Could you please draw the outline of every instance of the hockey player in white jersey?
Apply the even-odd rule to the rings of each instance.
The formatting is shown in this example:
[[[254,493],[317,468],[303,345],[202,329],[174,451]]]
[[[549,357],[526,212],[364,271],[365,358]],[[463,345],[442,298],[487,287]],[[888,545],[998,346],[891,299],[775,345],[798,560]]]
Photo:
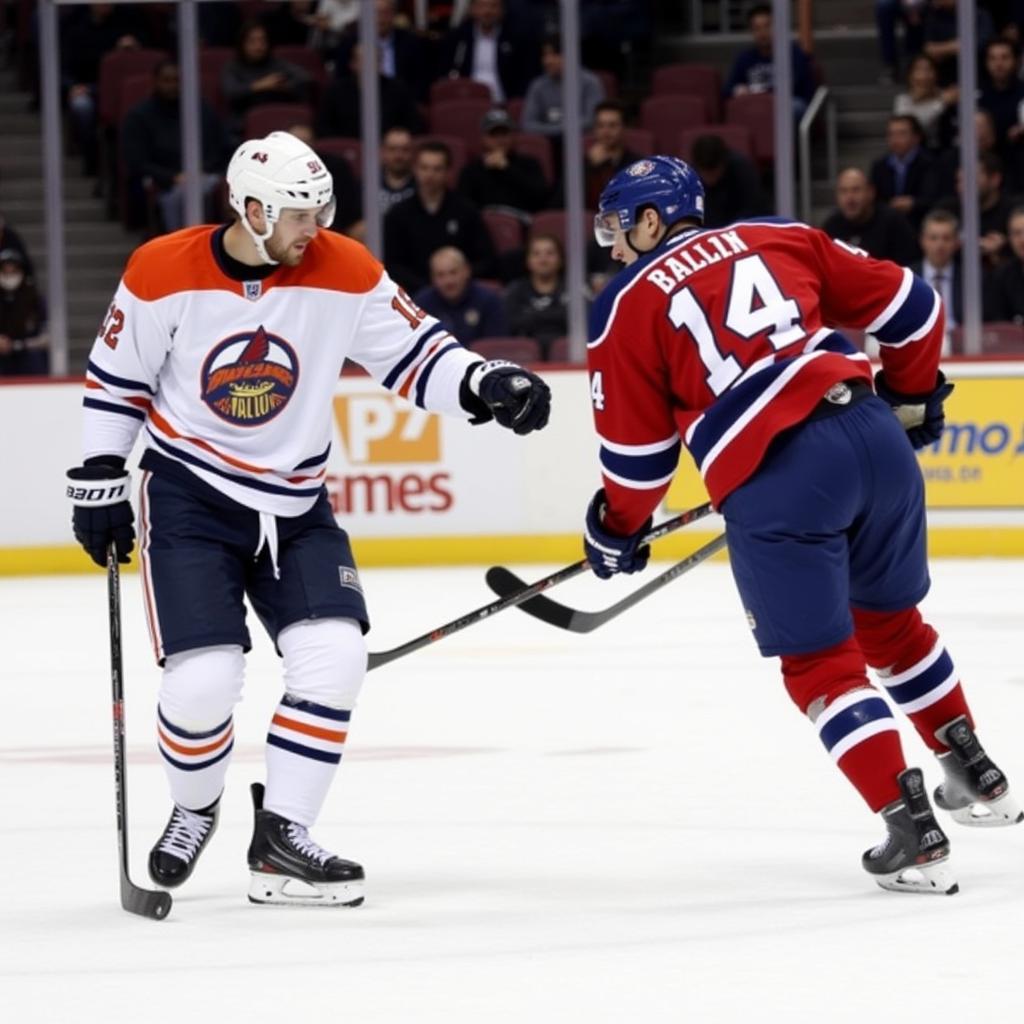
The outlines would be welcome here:
[[[84,404],[83,465],[68,472],[73,491],[107,492],[109,503],[74,506],[74,534],[100,566],[111,542],[124,563],[134,547],[135,529],[125,464],[141,429],[144,445],[139,493],[139,543],[146,612],[156,659],[163,669],[158,705],[157,737],[174,805],[167,827],[149,855],[150,875],[168,888],[186,881],[214,831],[233,740],[232,709],[242,693],[245,652],[251,647],[242,596],[248,598],[283,659],[284,694],[271,719],[266,747],[266,784],[252,786],[256,820],[248,854],[253,902],[357,905],[363,899],[363,869],[322,849],[309,835],[335,774],[366,668],[367,613],[347,535],[335,522],[324,487],[335,385],[346,357],[362,365],[385,387],[425,409],[482,423],[491,419],[521,435],[546,425],[551,393],[539,376],[507,362],[480,360],[408,299],[362,245],[325,229],[335,209],[331,177],[311,148],[285,132],[240,145],[227,168],[229,199],[238,219],[230,225],[189,228],[144,244],[132,256],[89,357]]]

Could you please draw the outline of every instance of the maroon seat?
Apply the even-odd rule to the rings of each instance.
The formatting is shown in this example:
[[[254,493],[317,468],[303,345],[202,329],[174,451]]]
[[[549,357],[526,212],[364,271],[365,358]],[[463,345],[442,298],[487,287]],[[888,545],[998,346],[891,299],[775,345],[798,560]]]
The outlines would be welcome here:
[[[558,239],[564,251],[567,245],[567,215],[565,210],[545,210],[534,215],[529,230],[529,237],[544,234],[552,235]],[[594,211],[584,211],[582,215],[584,246],[592,236],[594,219]]]
[[[431,83],[429,97],[431,105],[455,100],[476,99],[484,100],[489,104],[493,103],[490,87],[485,84],[466,77],[458,77],[452,78],[446,77],[438,79]]]
[[[487,228],[495,249],[499,254],[519,249],[523,246],[524,227],[522,221],[518,217],[500,210],[484,208],[480,213]]]
[[[349,164],[352,171],[357,180],[362,180],[362,143],[360,139],[340,136],[319,138],[312,146],[316,151],[333,155],[344,158]]]
[[[751,160],[754,159],[753,143],[749,127],[741,124],[717,124],[687,129],[679,134],[678,148],[670,151],[679,154],[685,161],[691,161],[694,141],[702,135],[714,135],[721,138],[729,149]]]
[[[483,339],[470,343],[467,347],[472,351],[488,359],[506,359],[520,364],[540,362],[542,358],[541,344],[535,339],[523,336],[503,336]]]
[[[426,142],[440,142],[446,145],[451,153],[452,157],[448,180],[449,187],[456,188],[459,175],[468,160],[467,147],[464,139],[458,136],[431,133],[427,135],[415,136],[412,141],[416,151]]]
[[[641,103],[640,118],[641,126],[653,133],[656,152],[669,153],[678,141],[680,131],[687,128],[701,127],[709,122],[704,99],[698,96],[666,95],[651,95]]]
[[[513,134],[513,149],[517,152],[530,157],[538,161],[544,174],[546,183],[550,186],[554,184],[554,161],[550,142],[547,137],[536,133],[528,133],[524,132]]]
[[[750,130],[753,147],[754,158],[761,167],[767,169],[773,164],[775,156],[774,123],[774,96],[769,93],[755,93],[731,97],[725,103],[725,122],[731,124],[743,124]]]
[[[602,84],[605,99],[615,99],[618,95],[618,80],[613,72],[606,70],[597,70],[592,72],[598,77]]]
[[[509,98],[506,104],[506,109],[510,117],[515,125],[521,126],[522,122],[522,114],[524,106],[524,98]]]
[[[712,122],[721,121],[721,77],[717,68],[711,65],[683,63],[673,63],[654,68],[651,84],[651,95],[679,95],[700,96],[705,100],[707,119]]]
[[[273,52],[275,57],[301,67],[309,73],[313,84],[309,101],[314,104],[318,103],[327,82],[327,73],[320,51],[310,47],[291,45],[275,46]]]
[[[431,104],[429,121],[431,133],[459,137],[465,142],[468,152],[475,153],[479,148],[482,117],[493,107],[490,99],[471,98]]]
[[[133,76],[148,75],[150,80],[157,64],[170,56],[162,50],[148,49],[119,49],[105,53],[100,62],[97,90],[97,111],[100,122],[107,127],[114,127],[119,121],[121,84],[124,79]]]
[[[1005,355],[1024,356],[1024,326],[1008,322],[991,322],[982,324],[981,337],[981,355]],[[957,354],[965,354],[963,328],[959,326],[952,329],[951,338],[953,352]]]
[[[274,131],[285,131],[295,124],[313,125],[314,121],[313,109],[309,104],[297,103],[270,103],[250,108],[245,115],[243,122],[243,136],[248,139],[260,138]]]
[[[548,348],[547,361],[551,363],[574,363],[570,356],[569,345],[569,337],[563,336],[555,339],[549,344]]]

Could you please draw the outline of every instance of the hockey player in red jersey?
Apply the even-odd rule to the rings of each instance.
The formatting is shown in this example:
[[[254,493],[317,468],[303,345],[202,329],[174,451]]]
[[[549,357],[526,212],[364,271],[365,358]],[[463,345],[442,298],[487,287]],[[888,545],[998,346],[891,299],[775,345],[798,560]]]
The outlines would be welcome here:
[[[602,193],[594,231],[625,266],[594,304],[587,361],[604,485],[587,508],[584,543],[593,570],[600,577],[643,569],[650,551],[640,542],[687,446],[725,523],[732,571],[761,654],[780,657],[785,687],[844,774],[886,825],[885,840],[864,854],[862,864],[884,889],[947,893],[958,890],[948,866],[949,842],[933,816],[921,770],[906,766],[890,702],[906,714],[945,772],[934,800],[965,825],[1009,825],[1024,819],[1004,777],[981,748],[953,661],[916,607],[928,590],[923,482],[913,451],[938,440],[944,425],[943,402],[952,389],[937,366],[945,320],[938,295],[910,270],[876,260],[804,224],[770,217],[702,231],[703,187],[693,170],[679,159],[657,156],[635,162],[617,174]],[[835,327],[865,328],[880,341],[882,367],[873,380],[869,362]],[[866,666],[873,668],[889,702],[867,681]]]
[[[146,611],[156,658],[163,668],[156,733],[175,808],[149,857],[150,875],[168,888],[186,881],[214,831],[233,739],[232,711],[241,694],[249,638],[242,595],[246,595],[283,659],[284,691],[266,735],[266,786],[254,784],[255,825],[248,853],[252,902],[354,905],[363,901],[363,868],[323,850],[309,835],[336,771],[366,667],[367,612],[347,535],[335,522],[324,485],[336,382],[346,357],[360,363],[385,387],[426,409],[482,423],[491,419],[521,435],[544,427],[549,414],[550,389],[533,373],[503,361],[484,362],[410,301],[362,245],[324,229],[334,214],[333,181],[313,150],[289,133],[276,132],[238,147],[226,172],[234,224],[190,228],[146,243],[133,254],[89,358],[84,405],[83,465],[70,471],[70,495],[110,495],[73,509],[74,534],[98,565],[105,564],[108,545],[126,562],[136,534],[125,463],[141,430],[144,443],[139,501],[140,553]]]

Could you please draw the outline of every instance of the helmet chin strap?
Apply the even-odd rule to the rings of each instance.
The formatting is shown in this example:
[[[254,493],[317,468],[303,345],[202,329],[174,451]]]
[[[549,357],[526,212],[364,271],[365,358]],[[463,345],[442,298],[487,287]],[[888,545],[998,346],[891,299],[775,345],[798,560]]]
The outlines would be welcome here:
[[[267,251],[265,243],[269,240],[273,233],[273,225],[267,219],[267,230],[261,234],[256,231],[251,224],[247,214],[241,218],[243,226],[252,239],[258,255],[265,264],[272,265],[278,265],[280,261],[273,259]]]

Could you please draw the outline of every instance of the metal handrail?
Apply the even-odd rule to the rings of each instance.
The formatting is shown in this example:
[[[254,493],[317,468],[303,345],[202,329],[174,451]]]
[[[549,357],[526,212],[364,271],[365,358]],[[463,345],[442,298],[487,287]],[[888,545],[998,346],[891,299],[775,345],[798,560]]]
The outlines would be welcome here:
[[[801,219],[810,223],[811,214],[812,180],[811,171],[810,132],[820,113],[824,110],[826,119],[827,169],[829,180],[834,180],[836,174],[837,150],[835,108],[827,86],[821,85],[817,89],[798,125],[800,209]]]

